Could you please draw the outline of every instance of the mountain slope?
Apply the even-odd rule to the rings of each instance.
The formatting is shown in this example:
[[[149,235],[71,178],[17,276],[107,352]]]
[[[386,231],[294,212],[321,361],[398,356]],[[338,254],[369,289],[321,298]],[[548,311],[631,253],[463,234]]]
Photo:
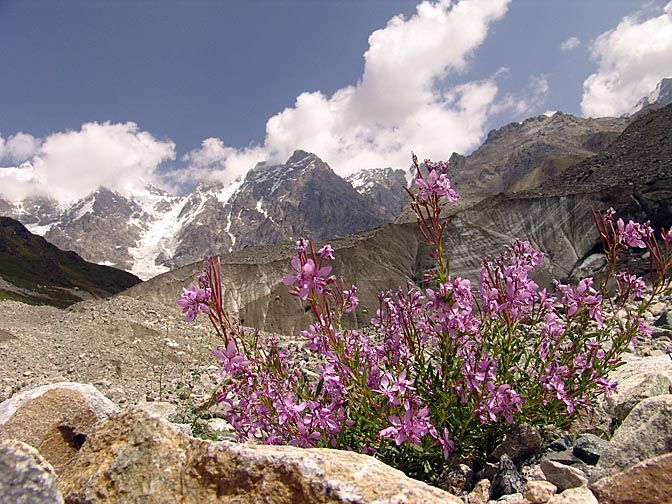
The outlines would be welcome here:
[[[129,273],[112,268],[86,262],[74,252],[64,252],[48,242],[44,238],[32,234],[19,222],[6,217],[0,217],[0,298],[14,299],[35,304],[47,304],[59,307],[64,307],[87,298],[107,297],[137,284],[140,280]]]
[[[73,250],[89,261],[125,269],[145,279],[210,255],[238,250],[251,245],[272,243],[301,236],[310,236],[317,239],[347,235],[391,221],[399,213],[403,196],[401,170],[368,175],[369,183],[355,188],[315,155],[297,150],[286,163],[273,165],[261,162],[242,179],[226,187],[219,183],[202,183],[190,194],[179,197],[147,184],[144,191],[128,195],[122,195],[102,187],[83,199],[65,208],[55,201],[40,199],[11,202],[0,201],[0,213],[18,220],[62,249]]]
[[[564,280],[576,273],[600,243],[592,221],[590,207],[603,210],[613,205],[625,219],[650,220],[656,225],[670,227],[672,221],[672,105],[636,120],[601,153],[568,170],[559,178],[530,190],[493,196],[467,207],[456,210],[446,231],[445,250],[450,259],[451,273],[476,281],[483,256],[497,254],[514,239],[528,240],[545,254],[544,262],[535,277],[539,284],[548,287],[552,278]],[[413,222],[388,225],[332,242],[337,253],[334,272],[358,284],[361,302],[351,321],[358,325],[365,325],[378,307],[378,290],[406,284],[406,279],[418,284],[430,266],[427,247]],[[303,329],[309,321],[300,303],[289,295],[279,279],[289,270],[289,259],[293,254],[291,243],[286,242],[277,246],[252,248],[223,256],[223,278],[227,309],[243,318],[245,324],[287,334]],[[201,263],[194,263],[151,280],[123,294],[173,305],[181,287],[190,282],[201,267]]]
[[[171,260],[166,262],[172,267],[185,265],[213,254],[238,250],[254,245],[269,244],[305,236],[317,240],[349,235],[367,229],[373,228],[391,220],[370,198],[359,193],[348,182],[338,175],[323,161],[313,154],[298,150],[283,164],[272,165],[261,163],[247,173],[246,177],[225,203],[210,200],[191,225],[180,230],[175,238],[178,244]]]
[[[450,157],[452,185],[465,197],[478,198],[502,192],[529,189],[562,172],[570,166],[590,157],[610,144],[627,126],[627,118],[609,118],[587,119],[557,112],[551,116],[543,115],[527,119],[520,123],[511,123],[497,130],[491,131],[483,144],[467,158],[455,153]]]

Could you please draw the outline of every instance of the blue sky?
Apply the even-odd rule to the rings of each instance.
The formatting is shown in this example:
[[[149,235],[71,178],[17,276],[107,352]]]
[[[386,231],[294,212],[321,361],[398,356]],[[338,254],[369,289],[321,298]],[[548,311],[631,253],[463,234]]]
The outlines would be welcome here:
[[[490,129],[552,110],[588,116],[624,114],[663,77],[672,76],[672,2],[661,0],[477,0],[426,2],[400,0],[0,0],[0,166],[11,167],[30,160],[33,171],[0,170],[0,193],[12,199],[39,192],[63,199],[79,197],[101,184],[121,191],[134,189],[143,179],[174,187],[207,179],[230,182],[262,160],[284,161],[296,147],[315,152],[341,174],[376,166],[407,167],[412,149],[421,157],[446,158],[454,151],[468,153],[479,145]]]

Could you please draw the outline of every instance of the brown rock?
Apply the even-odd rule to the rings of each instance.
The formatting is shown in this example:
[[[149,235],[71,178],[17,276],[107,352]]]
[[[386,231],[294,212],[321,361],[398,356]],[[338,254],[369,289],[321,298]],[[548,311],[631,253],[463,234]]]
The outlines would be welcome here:
[[[0,439],[16,439],[35,447],[58,472],[77,452],[94,424],[99,420],[117,412],[118,408],[92,386],[75,383],[65,382],[44,386],[21,393],[0,404]]]
[[[548,481],[530,481],[525,484],[523,495],[529,502],[536,504],[545,504],[554,496],[557,490],[557,487]]]
[[[583,487],[570,488],[554,496],[547,504],[598,504],[598,500],[594,495],[587,487],[583,486]]]
[[[601,479],[591,485],[591,489],[597,497],[600,502],[612,504],[622,504],[652,502],[660,503],[667,502],[672,502],[672,452],[642,462],[624,471]]]
[[[423,503],[461,504],[461,500],[445,492],[409,478],[371,457],[350,452],[325,449],[302,449],[284,446],[263,446],[222,442],[216,443],[187,437],[165,421],[138,410],[131,410],[110,418],[97,426],[75,458],[60,475],[61,487],[67,502],[80,503],[114,502],[135,503],[173,502],[190,503],[245,503],[262,502],[274,504],[289,503]]]
[[[490,493],[490,487],[491,485],[489,479],[482,479],[477,482],[472,490],[467,497],[467,504],[485,504],[488,502]]]

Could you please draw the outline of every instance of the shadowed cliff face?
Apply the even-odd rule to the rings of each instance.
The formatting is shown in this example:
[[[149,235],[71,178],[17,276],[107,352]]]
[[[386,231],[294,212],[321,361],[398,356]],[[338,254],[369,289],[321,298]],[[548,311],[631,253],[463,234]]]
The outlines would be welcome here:
[[[138,278],[131,274],[114,268],[86,262],[74,252],[62,251],[41,237],[30,233],[19,221],[6,217],[0,217],[0,299],[11,299],[33,304],[46,304],[64,308],[84,299],[108,297],[141,282]]]
[[[452,209],[453,219],[446,231],[445,250],[450,259],[451,273],[476,281],[483,256],[499,254],[513,239],[527,240],[545,254],[544,264],[534,277],[542,287],[550,285],[553,277],[564,281],[599,243],[589,208],[604,210],[613,206],[624,219],[651,220],[654,225],[669,227],[672,223],[672,143],[669,132],[672,128],[672,105],[635,121],[602,153],[569,169],[558,178],[546,182],[534,190],[490,197],[475,204],[465,203]],[[378,307],[377,295],[380,290],[402,286],[409,280],[419,285],[430,267],[429,252],[414,223],[399,223],[331,242],[336,250],[335,273],[358,285],[361,303],[352,321],[355,325],[366,325]],[[290,270],[289,259],[293,254],[292,243],[286,242],[270,247],[251,248],[222,257],[224,284],[229,309],[240,316],[246,325],[286,334],[295,333],[306,327],[311,320],[297,299],[290,297],[279,279]],[[160,276],[130,290],[126,294],[174,305],[181,287],[193,279],[201,264],[195,264]]]

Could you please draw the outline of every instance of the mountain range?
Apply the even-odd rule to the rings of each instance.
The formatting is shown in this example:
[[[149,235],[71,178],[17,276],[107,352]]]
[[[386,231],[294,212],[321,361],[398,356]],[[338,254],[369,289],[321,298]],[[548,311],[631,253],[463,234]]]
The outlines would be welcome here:
[[[542,265],[534,275],[540,285],[550,287],[552,279],[566,280],[571,277],[599,274],[602,265],[598,235],[594,228],[591,209],[604,210],[613,206],[624,219],[651,220],[654,225],[670,228],[672,221],[672,104],[636,118],[611,143],[598,153],[529,189],[465,201],[446,209],[452,217],[446,230],[445,253],[450,259],[451,273],[475,281],[484,256],[497,254],[515,238],[528,241],[545,255]],[[335,250],[334,272],[359,286],[360,305],[348,322],[353,326],[366,325],[379,306],[378,293],[382,290],[396,288],[410,280],[419,285],[431,265],[428,257],[429,251],[406,207],[396,222],[330,242]],[[227,307],[247,324],[283,334],[293,334],[306,327],[310,320],[298,301],[290,296],[279,280],[289,269],[289,260],[293,253],[292,242],[286,241],[268,247],[252,247],[222,256],[222,277]],[[178,290],[193,279],[201,268],[199,262],[168,272],[132,288],[122,294],[168,305],[173,304]]]
[[[259,164],[231,186],[214,183],[200,185],[188,195],[174,196],[153,185],[146,185],[143,191],[126,196],[102,187],[83,199],[64,207],[56,201],[45,198],[32,198],[13,202],[0,200],[0,214],[19,220],[30,230],[62,249],[75,251],[89,261],[123,269],[145,279],[214,254],[235,251],[254,244],[269,244],[287,238],[294,239],[304,235],[319,239],[344,236],[392,221],[401,211],[406,180],[403,171],[386,168],[362,170],[346,181],[315,155],[298,150],[283,164]]]
[[[10,202],[0,200],[0,213],[14,218],[62,249],[73,250],[89,261],[130,271],[145,279],[167,272],[141,289],[144,294],[166,302],[173,298],[177,282],[184,282],[204,256],[225,253],[224,265],[231,265],[230,305],[241,314],[249,310],[249,319],[293,330],[296,322],[282,314],[278,320],[268,302],[256,303],[272,294],[282,300],[275,283],[283,274],[293,241],[300,235],[322,240],[346,237],[336,241],[348,251],[341,265],[354,281],[371,285],[374,293],[361,309],[375,310],[377,290],[402,283],[407,278],[418,280],[429,266],[408,205],[404,203],[404,187],[414,174],[388,168],[363,170],[344,180],[314,154],[298,150],[283,164],[260,163],[232,185],[202,184],[185,196],[174,196],[152,185],[128,197],[102,188],[68,207],[44,198]],[[670,226],[669,163],[670,108],[660,101],[669,100],[672,80],[667,79],[643,104],[643,109],[632,117],[591,119],[559,113],[541,115],[491,131],[482,146],[466,157],[454,152],[450,159],[452,184],[465,198],[447,210],[454,216],[448,230],[447,247],[454,272],[474,278],[482,256],[500,249],[513,237],[527,239],[548,254],[541,281],[575,275],[596,243],[591,234],[590,206],[617,206],[629,215],[652,218],[654,222]],[[354,315],[367,323],[366,311]],[[251,279],[257,279],[254,287],[247,285]]]
[[[102,187],[82,200],[63,208],[58,202],[42,198],[14,202],[0,201],[0,213],[19,220],[30,230],[62,249],[74,251],[89,261],[119,268],[146,279],[215,254],[228,253],[254,245],[264,245],[305,236],[317,240],[343,237],[397,220],[412,220],[407,209],[403,211],[404,187],[414,174],[388,168],[362,170],[344,180],[314,154],[297,150],[284,164],[260,163],[230,187],[214,183],[200,185],[187,195],[175,196],[148,184],[143,191],[126,197]],[[552,175],[558,175],[572,165],[589,158],[611,142],[629,124],[626,118],[586,119],[560,113],[532,118],[491,131],[482,146],[467,157],[455,153],[450,157],[452,182],[464,198],[462,206],[504,192],[533,188]]]

